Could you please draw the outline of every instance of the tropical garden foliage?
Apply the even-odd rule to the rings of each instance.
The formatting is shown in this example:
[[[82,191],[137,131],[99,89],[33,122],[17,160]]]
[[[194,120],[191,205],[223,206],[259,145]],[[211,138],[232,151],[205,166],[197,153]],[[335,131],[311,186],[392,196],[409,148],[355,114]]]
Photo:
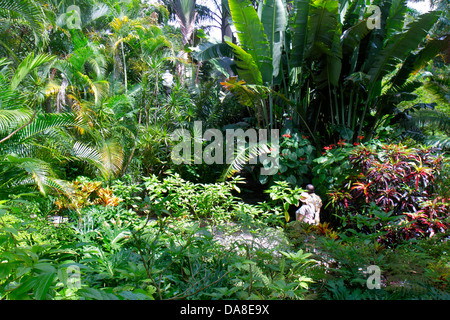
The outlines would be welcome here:
[[[450,7],[447,1],[430,1],[431,11],[422,14],[408,7],[408,1],[396,0],[229,0],[202,2],[191,0],[140,1],[136,0],[0,0],[0,300],[66,300],[290,299],[450,299],[450,207],[448,151],[450,147],[449,44]],[[198,130],[215,129],[224,134],[235,128],[279,130],[279,145],[269,142],[236,146],[231,163],[205,163],[194,156],[186,163],[174,163],[171,152],[178,142],[173,133],[180,129],[200,137]],[[308,183],[312,183],[323,202],[320,225],[314,226],[292,220]],[[261,174],[262,163],[250,161],[271,153],[278,155],[277,175]],[[381,269],[380,288],[368,286],[369,266]],[[207,139],[192,140],[192,149],[209,147]]]

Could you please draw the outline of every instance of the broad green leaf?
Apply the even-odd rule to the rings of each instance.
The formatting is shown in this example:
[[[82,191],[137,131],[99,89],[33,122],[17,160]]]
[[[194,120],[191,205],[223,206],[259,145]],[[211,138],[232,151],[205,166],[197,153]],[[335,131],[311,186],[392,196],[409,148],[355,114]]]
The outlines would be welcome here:
[[[315,0],[310,7],[308,25],[307,44],[310,55],[313,55],[312,58],[317,59],[321,54],[335,55],[336,57],[340,57],[340,55],[336,48],[341,47],[339,42],[340,40],[336,35],[338,31],[339,22],[338,9],[339,6],[338,1],[330,0]]]
[[[272,63],[272,59],[270,56],[270,47],[262,24],[253,6],[249,0],[229,0],[229,6],[234,25],[236,29],[240,46],[252,56],[261,74],[263,83],[268,83],[271,81],[273,72]]]
[[[308,19],[310,7],[310,0],[296,0],[294,3],[294,19],[290,26],[293,31],[290,31],[293,33],[292,40],[292,48],[291,59],[290,63],[292,67],[300,67],[302,64],[306,55],[306,42],[308,30]]]
[[[206,42],[208,43],[203,43],[199,45],[197,49],[193,54],[196,59],[200,61],[207,61],[213,59],[224,57],[232,57],[232,51],[229,46],[225,43],[218,43]]]
[[[27,275],[21,279],[21,281],[20,285],[13,290],[10,295],[12,299],[22,300],[23,299],[29,299],[28,294],[28,292],[35,288],[37,284],[38,278],[34,277],[30,275]]]
[[[240,47],[232,43],[227,41],[226,43],[233,49],[236,57],[235,62],[237,67],[237,71],[239,75],[239,77],[247,83],[250,84],[262,85],[263,83],[262,75],[258,66],[252,55],[248,53]]]
[[[367,21],[364,20],[346,30],[342,35],[341,40],[343,51],[346,55],[351,54],[355,50],[356,50],[361,40],[365,38],[370,32],[367,26]]]
[[[434,25],[438,18],[438,12],[430,12],[420,16],[418,20],[409,24],[408,28],[405,32],[393,35],[388,41],[384,48],[378,55],[373,64],[371,64],[368,74],[371,78],[371,90],[373,90],[375,85],[386,75],[394,70],[399,62],[403,61],[412,51],[416,49],[423,40],[428,34],[428,30]]]
[[[286,6],[283,0],[266,0],[261,2],[262,8],[261,21],[264,27],[264,30],[267,37],[270,48],[270,53],[272,58],[273,72],[273,76],[274,78],[278,76],[280,67],[281,57],[284,40],[285,32],[287,25],[287,17]]]
[[[390,38],[392,34],[402,31],[404,26],[406,14],[408,9],[406,0],[390,0],[390,6],[388,18],[386,19],[385,34],[385,38],[388,39]]]
[[[48,292],[56,275],[56,273],[54,272],[46,272],[38,276],[36,280],[37,286],[35,290],[35,299],[40,300],[41,300],[45,299]]]

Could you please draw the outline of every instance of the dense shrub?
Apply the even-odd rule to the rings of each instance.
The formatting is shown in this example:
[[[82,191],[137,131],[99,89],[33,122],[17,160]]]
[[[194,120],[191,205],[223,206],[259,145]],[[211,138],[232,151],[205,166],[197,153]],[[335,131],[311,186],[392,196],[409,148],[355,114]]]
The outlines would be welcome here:
[[[376,141],[369,145],[362,145],[350,146],[344,142],[336,149],[332,148],[325,153],[322,157],[316,160],[317,164],[315,171],[318,176],[317,181],[322,191],[328,189],[327,193],[329,204],[340,219],[344,226],[369,233],[384,230],[387,234],[383,241],[392,242],[400,240],[433,235],[439,232],[444,232],[448,227],[448,209],[450,204],[448,200],[439,196],[434,186],[435,179],[439,176],[443,161],[443,157],[431,148],[420,147],[411,148],[401,144],[384,144]],[[371,223],[362,223],[361,219],[369,219]]]
[[[303,135],[297,130],[290,129],[286,129],[281,132],[281,139],[279,147],[279,169],[278,174],[271,176],[260,176],[260,182],[264,184],[269,181],[273,183],[279,181],[287,181],[291,187],[295,187],[302,186],[311,180],[310,174],[313,161],[315,154],[315,149],[310,141],[310,137]]]

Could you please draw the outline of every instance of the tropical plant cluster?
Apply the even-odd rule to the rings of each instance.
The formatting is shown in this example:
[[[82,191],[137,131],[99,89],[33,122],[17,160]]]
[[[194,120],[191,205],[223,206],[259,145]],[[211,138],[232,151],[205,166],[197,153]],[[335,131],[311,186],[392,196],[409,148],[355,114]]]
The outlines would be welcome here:
[[[450,144],[449,43],[450,9],[446,1],[429,0],[430,10],[421,14],[402,0],[228,0],[204,2],[193,0],[63,0],[0,0],[0,300],[125,300],[264,299],[302,300],[307,299],[449,299],[450,275],[450,169],[448,153]],[[234,159],[226,163],[206,163],[195,154],[184,163],[174,163],[171,152],[179,142],[174,134],[179,129],[192,135],[191,150],[210,146],[202,131],[213,128],[226,135],[229,129],[279,130],[279,141],[255,144],[249,139],[233,148]],[[323,201],[318,226],[295,221],[295,214],[310,183]],[[261,174],[266,155],[278,155],[275,175]],[[368,285],[369,269],[374,266],[381,270],[378,289]],[[227,147],[215,141],[216,152]]]

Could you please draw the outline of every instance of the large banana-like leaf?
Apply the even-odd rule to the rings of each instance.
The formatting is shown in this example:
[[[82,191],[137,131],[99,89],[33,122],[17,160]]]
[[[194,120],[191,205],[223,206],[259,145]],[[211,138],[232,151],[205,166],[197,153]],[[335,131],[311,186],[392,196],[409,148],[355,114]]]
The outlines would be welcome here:
[[[339,25],[339,13],[338,9],[339,5],[338,1],[328,0],[314,0],[310,6],[308,26],[307,45],[311,55],[316,58],[323,54],[340,56],[338,52],[333,52],[336,47],[340,47],[336,41],[335,35]]]
[[[389,14],[386,20],[385,33],[385,38],[388,39],[395,33],[403,31],[405,21],[406,13],[408,9],[406,0],[392,0],[390,4]]]
[[[308,20],[311,0],[296,0],[294,3],[294,18],[292,23],[290,24],[292,36],[292,48],[290,60],[291,67],[300,67],[302,64],[306,55],[306,42],[308,31]]]
[[[251,54],[250,54],[240,47],[231,42],[225,42],[234,50],[235,58],[235,63],[237,67],[237,71],[240,78],[249,84],[259,85],[263,85],[263,80],[261,72],[256,62]]]
[[[285,2],[282,0],[266,0],[261,3],[262,8],[261,17],[261,21],[264,27],[264,30],[267,37],[270,49],[270,54],[272,58],[273,72],[273,78],[277,77],[279,72],[283,45],[284,41],[285,32],[287,25],[287,15]]]
[[[261,74],[263,83],[266,84],[271,82],[273,73],[272,60],[270,56],[270,46],[264,31],[264,27],[260,20],[256,11],[249,0],[229,0],[229,4],[230,10],[239,41],[241,47],[252,56]]]
[[[410,53],[418,48],[420,44],[427,35],[432,26],[435,24],[439,16],[437,12],[430,12],[420,16],[418,20],[411,23],[405,32],[393,35],[378,55],[367,74],[371,77],[371,88],[373,89],[378,81],[382,80],[384,76],[393,71],[394,71],[400,61],[404,61]]]
[[[446,35],[448,36],[437,39],[433,39],[427,42],[427,44],[417,53],[413,52],[408,56],[402,65],[400,69],[391,81],[393,87],[399,87],[404,85],[407,81],[410,76],[416,73],[425,67],[428,62],[432,59],[438,54],[448,48],[450,43],[450,35]]]
[[[370,29],[367,26],[367,21],[365,20],[347,29],[342,35],[341,40],[343,53],[346,55],[351,55],[357,48],[362,39],[363,39],[370,33]]]
[[[327,79],[334,85],[338,84],[342,66],[342,47],[340,41],[342,31],[339,19],[339,5],[338,1],[324,0],[297,0],[294,4],[294,19],[292,24],[293,28],[293,40],[291,58],[291,66],[295,67],[299,67],[306,61],[310,60],[326,59],[327,63],[327,67],[319,78],[321,80]]]
[[[339,5],[338,1],[322,0],[314,0],[310,6],[308,26],[308,31],[306,43],[309,56],[312,60],[325,59],[327,64],[322,73],[317,79],[319,82],[325,79],[334,86],[338,85],[342,67],[342,47],[340,42],[340,38],[342,33],[339,18]]]
[[[198,50],[193,53],[194,58],[200,61],[207,61],[213,59],[225,57],[232,57],[233,50],[230,46],[225,43],[218,43],[206,42],[208,43],[203,43],[198,46]]]

